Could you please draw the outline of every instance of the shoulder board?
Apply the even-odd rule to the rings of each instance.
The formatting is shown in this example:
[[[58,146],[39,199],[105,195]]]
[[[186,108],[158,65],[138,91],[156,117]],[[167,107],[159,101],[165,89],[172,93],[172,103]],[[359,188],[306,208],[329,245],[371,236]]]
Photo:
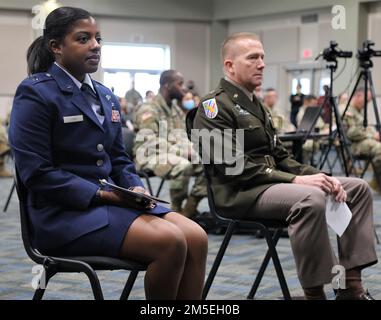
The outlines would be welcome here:
[[[222,88],[218,88],[214,90],[205,95],[201,100],[201,101],[205,101],[213,98],[217,96],[222,92],[223,92],[223,89]]]
[[[53,80],[53,78],[50,73],[44,72],[40,72],[42,73],[38,73],[30,75],[27,79],[33,83],[31,84],[36,84],[41,82],[50,81],[48,80]]]
[[[105,86],[100,82],[97,81],[93,79],[92,80],[94,84],[99,86],[99,87],[112,91],[110,89]]]
[[[103,91],[107,92],[107,94],[115,95],[109,88],[105,86],[101,83],[97,81],[92,79],[94,86],[95,86],[99,89]]]

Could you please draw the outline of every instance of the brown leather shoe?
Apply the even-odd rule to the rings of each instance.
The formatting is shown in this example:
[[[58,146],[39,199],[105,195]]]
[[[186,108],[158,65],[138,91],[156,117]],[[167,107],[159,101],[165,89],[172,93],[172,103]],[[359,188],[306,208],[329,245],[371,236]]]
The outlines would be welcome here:
[[[344,290],[340,290],[337,292],[335,300],[375,300],[369,293],[368,291],[355,291],[348,289]]]

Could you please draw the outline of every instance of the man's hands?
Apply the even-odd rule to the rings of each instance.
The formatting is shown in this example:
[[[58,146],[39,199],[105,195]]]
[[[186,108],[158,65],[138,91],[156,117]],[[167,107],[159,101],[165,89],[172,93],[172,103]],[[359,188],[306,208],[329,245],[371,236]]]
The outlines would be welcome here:
[[[301,176],[297,176],[293,179],[292,183],[301,184],[318,187],[326,193],[328,194],[332,194],[337,202],[345,202],[347,198],[347,195],[339,180],[333,177],[328,176],[322,173],[317,174]]]

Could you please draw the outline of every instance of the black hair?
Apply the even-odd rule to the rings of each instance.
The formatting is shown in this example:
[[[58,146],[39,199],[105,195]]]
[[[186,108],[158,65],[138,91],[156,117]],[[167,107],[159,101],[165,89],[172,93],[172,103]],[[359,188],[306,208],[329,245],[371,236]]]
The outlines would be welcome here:
[[[64,38],[71,30],[71,29],[78,20],[87,19],[91,17],[90,13],[84,9],[71,7],[60,7],[51,12],[46,18],[43,36],[38,37],[29,47],[27,53],[27,57],[28,75],[40,72],[46,72],[55,60],[54,56],[49,47],[49,41],[53,39],[59,42],[61,42]]]
[[[164,86],[165,84],[169,84],[174,81],[175,75],[178,72],[175,70],[171,69],[163,72],[162,73],[160,77],[159,84],[160,82],[160,87]]]

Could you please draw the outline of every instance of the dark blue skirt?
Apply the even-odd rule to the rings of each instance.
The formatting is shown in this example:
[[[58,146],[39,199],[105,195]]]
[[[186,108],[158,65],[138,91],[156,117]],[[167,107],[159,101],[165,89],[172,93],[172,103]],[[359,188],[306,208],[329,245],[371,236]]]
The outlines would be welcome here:
[[[106,226],[86,234],[76,239],[63,247],[56,249],[50,250],[44,254],[63,256],[87,256],[94,255],[98,256],[119,257],[122,244],[125,237],[133,221],[142,214],[149,214],[161,217],[172,210],[163,206],[158,205],[154,208],[143,212],[139,212],[136,210],[126,210],[125,208],[116,206],[108,206],[109,224]]]

